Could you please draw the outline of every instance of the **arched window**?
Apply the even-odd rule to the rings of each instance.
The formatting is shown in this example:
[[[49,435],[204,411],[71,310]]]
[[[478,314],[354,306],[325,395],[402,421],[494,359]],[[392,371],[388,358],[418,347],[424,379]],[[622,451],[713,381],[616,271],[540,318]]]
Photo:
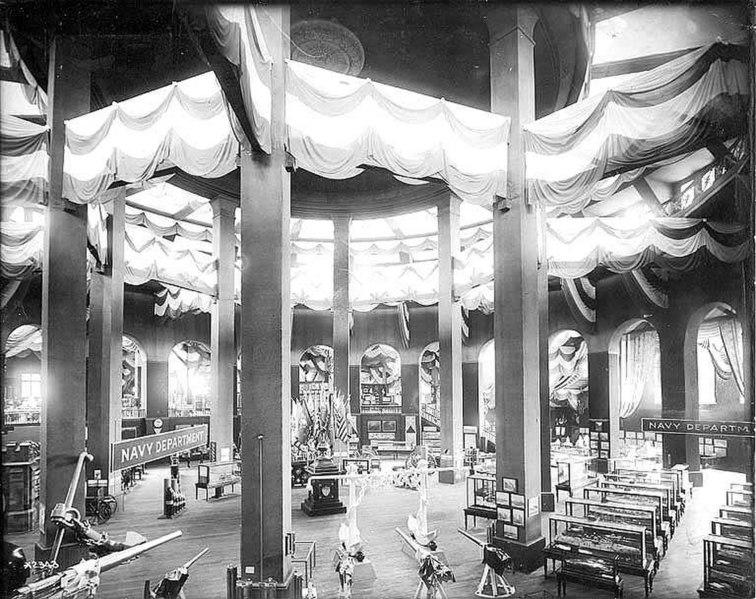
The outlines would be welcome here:
[[[398,352],[389,345],[379,343],[368,347],[362,355],[360,366],[360,384],[361,412],[367,412],[400,413],[402,404],[401,367],[401,360]]]
[[[40,423],[42,398],[41,379],[41,358],[42,338],[40,326],[34,325],[22,325],[11,332],[6,341],[3,349],[4,361],[3,383],[4,419],[5,424]]]
[[[705,405],[744,403],[743,342],[742,328],[734,312],[728,306],[723,305],[712,308],[698,327],[697,338],[698,393],[699,405]]]
[[[613,456],[656,461],[661,460],[661,436],[654,433],[642,431],[641,419],[645,417],[661,417],[661,368],[659,336],[653,325],[644,319],[636,319],[619,326],[610,343],[609,353],[615,356],[615,362],[610,362],[611,394],[610,404]]]
[[[186,416],[209,415],[211,408],[211,397],[210,393],[211,379],[211,370],[210,349],[204,344],[197,341],[185,341],[175,345],[172,349],[168,360],[169,376],[169,416]]]
[[[481,442],[487,443],[488,447],[483,446],[484,450],[496,445],[496,430],[495,407],[496,403],[495,392],[495,346],[494,341],[490,339],[481,349],[479,356],[479,371],[478,375],[479,383],[479,431]]]
[[[125,334],[122,340],[122,378],[121,382],[122,412],[122,418],[135,418],[144,417],[146,413],[146,354],[137,340]]]
[[[571,330],[553,332],[549,340],[549,397],[552,440],[571,446],[577,445],[589,450],[588,427],[588,349],[586,341],[578,332]]]
[[[332,391],[333,365],[333,349],[325,345],[314,345],[305,350],[300,357],[299,366],[299,396],[301,400],[306,402],[311,414],[316,414],[320,405],[328,405],[329,395]]]

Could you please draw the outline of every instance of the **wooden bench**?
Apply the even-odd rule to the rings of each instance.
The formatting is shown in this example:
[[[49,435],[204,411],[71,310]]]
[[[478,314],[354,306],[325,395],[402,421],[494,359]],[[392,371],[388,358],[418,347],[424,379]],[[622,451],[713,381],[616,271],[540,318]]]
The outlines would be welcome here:
[[[220,498],[223,494],[223,489],[228,486],[231,486],[233,492],[235,485],[241,483],[241,477],[238,472],[239,467],[237,462],[224,462],[220,463],[202,464],[198,465],[198,479],[195,485],[195,499],[197,499],[199,489],[204,489],[206,492],[206,501],[209,501],[209,489],[215,489],[214,498]]]
[[[565,558],[556,573],[558,597],[567,596],[566,587],[567,581],[574,582],[583,585],[612,591],[615,599],[621,599],[623,595],[623,582],[618,572],[617,557],[612,560],[599,558],[588,559],[578,558]]]
[[[608,524],[586,519],[560,515],[551,515],[549,519],[549,544],[543,549],[544,575],[548,576],[548,559],[553,562],[571,559],[584,559],[617,560],[618,572],[643,577],[646,597],[653,591],[653,580],[657,570],[655,561],[646,548],[646,531],[644,527],[630,525]],[[605,543],[600,543],[601,539],[606,539]]]

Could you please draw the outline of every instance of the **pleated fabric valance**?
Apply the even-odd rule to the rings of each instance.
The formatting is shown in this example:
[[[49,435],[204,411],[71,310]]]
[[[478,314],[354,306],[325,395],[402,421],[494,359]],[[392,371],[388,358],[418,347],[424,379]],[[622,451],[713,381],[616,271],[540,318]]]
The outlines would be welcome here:
[[[48,186],[48,127],[3,112],[0,116],[0,194],[4,207],[25,206],[33,206],[45,203]]]
[[[748,50],[745,46],[716,43],[669,62],[616,87],[526,125],[524,129],[528,198],[551,211],[574,213],[580,211],[591,201],[601,199],[614,192],[622,183],[641,175],[643,167],[696,150],[713,139],[728,139],[742,133],[748,109],[749,86],[748,73]],[[604,184],[600,183],[605,178],[620,173],[619,177]]]
[[[157,169],[175,166],[192,175],[214,178],[222,176],[236,169],[239,145],[232,127],[233,115],[229,112],[221,89],[213,73],[207,73],[159,89],[67,121],[64,169],[64,196],[73,202],[82,203],[92,202],[115,181],[138,182],[151,178]]]
[[[383,167],[407,182],[421,183],[424,178],[442,179],[462,199],[483,205],[491,205],[495,196],[506,194],[507,147],[510,122],[508,118],[367,80],[340,74],[294,61],[286,61],[286,146],[301,168],[327,178],[344,179],[358,175],[365,166]],[[259,22],[268,17],[264,7],[216,5],[207,9],[208,24],[221,53],[240,70],[240,83],[246,114],[259,144],[265,151],[270,152],[271,76],[272,61]]]

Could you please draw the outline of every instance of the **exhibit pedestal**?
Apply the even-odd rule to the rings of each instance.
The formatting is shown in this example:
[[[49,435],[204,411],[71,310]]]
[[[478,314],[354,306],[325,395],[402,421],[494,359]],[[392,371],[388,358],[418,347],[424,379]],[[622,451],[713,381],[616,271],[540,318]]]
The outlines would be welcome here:
[[[303,584],[301,575],[293,571],[288,577],[286,581],[282,583],[271,579],[264,581],[250,581],[242,579],[237,580],[232,592],[234,594],[229,593],[228,599],[301,599],[303,592]]]
[[[497,536],[494,536],[494,545],[499,548],[504,550],[512,558],[512,562],[516,570],[530,573],[543,566],[543,550],[545,546],[545,540],[542,536],[529,544],[525,544],[509,539]]]
[[[352,583],[352,596],[356,598],[359,597],[367,597],[372,596],[373,587],[377,577],[372,562],[367,558],[360,562],[355,563],[353,572]]]
[[[309,516],[316,516],[346,513],[347,509],[339,499],[339,482],[337,478],[311,478],[333,476],[340,474],[340,470],[330,457],[322,455],[314,464],[306,469],[310,479],[311,489],[306,500],[301,503],[301,509]]]

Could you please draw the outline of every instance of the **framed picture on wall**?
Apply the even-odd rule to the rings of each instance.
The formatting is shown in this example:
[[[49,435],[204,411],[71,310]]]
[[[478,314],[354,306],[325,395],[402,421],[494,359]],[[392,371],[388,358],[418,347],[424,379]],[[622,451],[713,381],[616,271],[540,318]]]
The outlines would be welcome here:
[[[609,450],[609,443],[605,441],[602,441],[601,444],[600,449],[603,450]]]
[[[512,509],[511,514],[512,524],[519,526],[524,526],[525,518],[525,511],[518,509]]]
[[[599,435],[599,439],[603,441],[608,441],[609,439],[609,434],[606,432],[601,432]]]
[[[392,420],[386,420],[382,421],[382,432],[396,432],[397,428],[396,425],[396,421]]]
[[[518,483],[517,479],[512,478],[502,477],[501,482],[501,490],[506,492],[515,493],[518,491]]]
[[[519,531],[518,527],[508,524],[501,524],[501,530],[502,536],[516,540],[518,539]]]
[[[511,503],[512,507],[519,508],[524,510],[525,504],[525,499],[524,495],[516,494],[511,494]]]
[[[512,512],[511,508],[505,507],[497,507],[497,514],[498,520],[508,524],[512,523]]]
[[[510,505],[510,493],[506,492],[498,491],[496,493],[496,504],[500,506],[504,506],[506,507]]]
[[[382,421],[378,420],[367,420],[367,429],[369,433],[374,433],[382,431]]]

